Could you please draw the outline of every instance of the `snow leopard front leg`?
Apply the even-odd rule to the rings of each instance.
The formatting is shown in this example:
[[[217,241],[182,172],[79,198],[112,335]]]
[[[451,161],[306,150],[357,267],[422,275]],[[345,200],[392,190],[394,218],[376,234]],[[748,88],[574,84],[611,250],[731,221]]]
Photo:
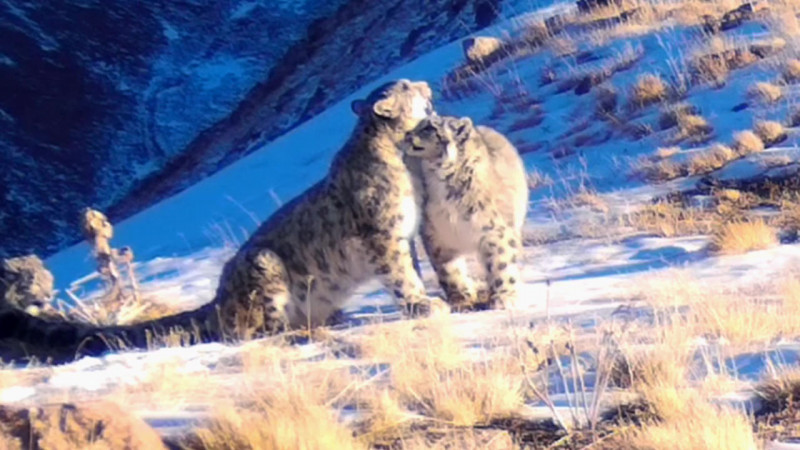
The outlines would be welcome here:
[[[494,308],[516,308],[519,298],[518,285],[520,281],[520,270],[518,265],[519,249],[521,238],[515,230],[496,218],[484,222],[481,229],[482,233],[479,243],[479,254],[488,275],[488,285],[490,296],[490,301]]]
[[[449,310],[447,306],[441,299],[428,296],[421,280],[414,267],[411,250],[408,238],[392,237],[389,233],[378,232],[365,241],[365,245],[369,259],[376,276],[393,297],[397,305],[409,316],[425,316],[432,313],[445,312]]]
[[[476,304],[478,300],[475,284],[469,273],[465,257],[457,250],[440,244],[442,240],[437,238],[434,232],[429,225],[423,225],[420,233],[424,246],[441,287],[445,294],[447,302],[450,306],[459,309],[468,309]]]

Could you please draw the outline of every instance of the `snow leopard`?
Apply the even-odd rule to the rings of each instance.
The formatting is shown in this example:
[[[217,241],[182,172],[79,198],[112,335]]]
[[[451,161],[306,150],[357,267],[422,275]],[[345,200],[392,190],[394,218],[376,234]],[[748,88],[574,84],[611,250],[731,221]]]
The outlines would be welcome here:
[[[414,269],[409,242],[416,235],[420,218],[420,198],[399,146],[409,132],[433,112],[431,87],[425,82],[403,79],[383,84],[364,99],[353,101],[352,109],[358,117],[354,132],[335,156],[326,176],[273,214],[257,229],[224,266],[214,299],[198,309],[134,325],[102,327],[71,323],[51,323],[11,309],[0,313],[0,339],[16,339],[38,349],[54,361],[73,358],[75,353],[92,355],[109,351],[109,340],[121,340],[129,347],[147,347],[151,332],[163,333],[176,327],[194,331],[192,342],[275,334],[285,330],[320,326],[341,309],[356,287],[371,279],[378,279],[408,316],[449,311],[447,304],[437,297],[429,297],[418,274]]]
[[[32,312],[37,312],[48,307],[54,295],[54,277],[46,268],[37,255],[31,255],[8,258],[0,261],[0,308],[15,308]]]
[[[478,302],[477,287],[468,272],[466,257],[476,253],[486,271],[490,305],[497,308],[511,308],[517,305],[520,279],[519,260],[522,242],[522,228],[528,211],[529,191],[525,166],[515,147],[500,133],[486,126],[474,126],[470,118],[433,116],[421,122],[400,145],[406,154],[407,163],[421,184],[423,215],[420,233],[421,240],[449,304],[456,309],[469,308]]]

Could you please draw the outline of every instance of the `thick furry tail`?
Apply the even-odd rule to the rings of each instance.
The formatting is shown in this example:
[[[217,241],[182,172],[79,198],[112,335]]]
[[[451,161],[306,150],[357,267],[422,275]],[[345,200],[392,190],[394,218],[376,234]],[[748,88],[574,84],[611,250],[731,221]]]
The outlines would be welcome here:
[[[216,305],[212,302],[198,309],[132,325],[103,327],[80,323],[48,320],[33,316],[17,309],[0,310],[0,359],[7,361],[19,361],[35,359],[57,364],[71,361],[83,356],[99,356],[110,351],[129,349],[147,349],[165,343],[177,343],[186,345],[223,340]]]

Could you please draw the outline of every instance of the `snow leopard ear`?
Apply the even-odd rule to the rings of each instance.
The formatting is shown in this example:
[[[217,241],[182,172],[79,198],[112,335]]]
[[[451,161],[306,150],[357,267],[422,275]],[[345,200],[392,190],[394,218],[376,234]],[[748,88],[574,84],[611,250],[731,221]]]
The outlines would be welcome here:
[[[390,97],[377,101],[373,106],[373,111],[377,116],[388,119],[396,119],[399,115],[397,109],[397,102],[395,98]]]
[[[362,116],[365,112],[369,110],[368,103],[364,100],[358,99],[360,100],[354,100],[351,104],[351,108],[352,112],[358,116]]]
[[[468,117],[462,117],[458,122],[458,129],[459,133],[466,131],[471,128],[473,127],[473,123],[471,119]]]
[[[421,94],[424,97],[428,100],[432,100],[433,94],[432,96],[432,91],[428,83],[423,81],[413,83],[413,85]]]
[[[469,132],[473,127],[473,123],[471,119],[467,117],[463,117],[456,121],[455,126],[455,136],[460,139],[464,139],[468,136]]]

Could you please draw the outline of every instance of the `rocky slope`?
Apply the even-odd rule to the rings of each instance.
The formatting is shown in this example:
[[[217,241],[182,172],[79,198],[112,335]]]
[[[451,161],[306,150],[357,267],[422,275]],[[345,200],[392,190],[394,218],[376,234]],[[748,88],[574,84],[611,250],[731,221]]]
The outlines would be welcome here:
[[[34,251],[45,256],[78,240],[77,213],[87,204],[108,211],[112,221],[118,221],[182,189],[248,153],[255,144],[271,140],[318,113],[363,84],[403,62],[493,22],[499,14],[502,0],[353,0],[289,2],[278,3],[255,0],[212,2],[204,0],[137,2],[87,0],[36,4],[19,0],[1,0],[0,5],[0,203],[0,257]]]

